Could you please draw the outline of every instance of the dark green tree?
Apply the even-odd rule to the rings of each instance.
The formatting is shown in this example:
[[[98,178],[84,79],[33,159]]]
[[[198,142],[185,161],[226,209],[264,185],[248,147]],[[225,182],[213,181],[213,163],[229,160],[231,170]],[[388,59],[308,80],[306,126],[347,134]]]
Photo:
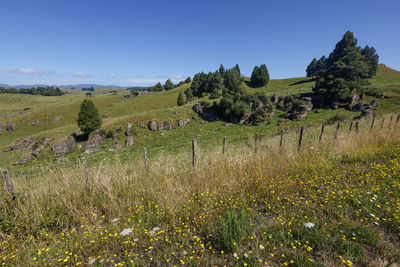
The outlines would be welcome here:
[[[269,79],[269,73],[267,68],[265,64],[263,64],[259,66],[261,67],[255,66],[254,68],[251,77],[250,81],[253,86],[260,87],[264,86],[268,83]]]
[[[308,77],[312,77],[316,76],[316,71],[318,63],[317,59],[315,58],[313,58],[313,59],[307,67],[306,70],[306,76]]]
[[[378,54],[376,54],[376,50],[372,47],[367,46],[361,50],[361,53],[365,58],[369,67],[368,70],[368,75],[364,77],[366,78],[370,78],[375,75],[377,70],[379,58]]]
[[[192,101],[194,97],[193,92],[191,87],[189,87],[185,92],[187,102],[188,101]]]
[[[170,90],[174,88],[174,85],[170,79],[169,79],[165,82],[164,87],[165,90]]]
[[[101,124],[102,124],[102,120],[99,114],[98,110],[92,101],[88,99],[84,99],[81,104],[80,109],[77,120],[77,123],[83,133],[88,134],[100,128]]]
[[[180,106],[184,105],[185,103],[184,97],[182,91],[180,91],[178,97],[177,101],[177,105]]]
[[[370,63],[362,53],[360,48],[357,44],[357,39],[355,39],[353,33],[348,31],[344,35],[342,39],[338,42],[326,61],[326,68],[317,76],[316,85],[313,90],[314,92],[323,96],[327,103],[339,102],[342,103],[351,103],[353,90],[360,89],[368,83],[364,78],[369,76],[369,71],[371,70]]]
[[[185,83],[190,83],[191,81],[191,77],[187,77],[185,80]]]
[[[160,82],[158,82],[154,87],[153,91],[154,90],[156,92],[160,92],[164,90],[164,89]]]
[[[227,70],[225,73],[223,84],[224,84],[225,88],[229,90],[230,91],[239,91],[239,89],[241,84],[240,73],[236,70],[238,69],[232,68],[234,69]]]
[[[316,67],[314,71],[314,75],[312,76],[317,76],[321,74],[325,69],[326,71],[326,58],[327,57],[323,56],[318,60]]]

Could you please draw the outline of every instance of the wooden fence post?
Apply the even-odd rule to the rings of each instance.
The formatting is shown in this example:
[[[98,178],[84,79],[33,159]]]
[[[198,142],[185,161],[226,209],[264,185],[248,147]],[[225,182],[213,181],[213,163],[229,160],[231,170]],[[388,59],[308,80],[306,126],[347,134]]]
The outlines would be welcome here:
[[[225,136],[224,135],[223,142],[223,154],[225,154],[226,148],[227,137]]]
[[[301,127],[300,129],[300,133],[298,145],[298,151],[300,151],[302,143],[303,135],[304,127]]]
[[[397,125],[397,124],[400,119],[400,114],[398,114],[396,120],[395,124]]]
[[[334,141],[335,139],[336,141],[338,133],[340,126],[340,122],[338,122],[337,125],[335,133]]]
[[[147,148],[144,148],[143,153],[144,151],[144,157],[146,172],[148,178],[149,176],[149,168],[148,159],[147,152]]]
[[[197,157],[198,159],[197,150],[198,150],[197,147],[197,140],[192,140],[192,159],[193,173],[197,172],[196,171],[197,165]]]
[[[392,122],[393,120],[393,116],[395,115],[391,114],[389,125],[390,126],[388,126],[390,130]]]
[[[255,133],[255,137],[254,148],[254,153],[256,153],[258,149],[258,144],[259,134],[257,133]]]
[[[9,171],[6,168],[3,172],[3,174],[7,187],[8,192],[10,196],[11,200],[13,200],[15,199],[13,183],[12,184],[12,179],[11,179]]]
[[[355,130],[358,135],[359,129],[359,121],[357,121],[355,126]]]
[[[281,150],[283,146],[284,136],[284,130],[283,128],[281,132],[280,144],[280,148]]]
[[[370,127],[370,132],[371,132],[374,126],[375,118],[376,117],[373,117]]]
[[[84,173],[86,185],[86,188],[89,192],[89,176],[87,166],[86,158],[84,157],[82,158],[83,162]]]
[[[383,116],[381,123],[381,129],[383,129],[385,118]]]
[[[353,119],[350,124],[349,131],[349,135],[351,133],[353,125]]]
[[[319,142],[321,142],[323,135],[325,126],[323,123],[321,130],[319,138]]]

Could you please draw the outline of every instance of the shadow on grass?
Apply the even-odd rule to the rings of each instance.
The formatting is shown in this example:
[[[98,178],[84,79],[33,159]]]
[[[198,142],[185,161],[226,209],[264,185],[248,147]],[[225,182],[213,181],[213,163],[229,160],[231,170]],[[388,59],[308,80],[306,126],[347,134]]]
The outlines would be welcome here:
[[[315,81],[315,78],[311,78],[311,79],[302,80],[291,84],[289,84],[289,86],[293,86],[306,83]]]

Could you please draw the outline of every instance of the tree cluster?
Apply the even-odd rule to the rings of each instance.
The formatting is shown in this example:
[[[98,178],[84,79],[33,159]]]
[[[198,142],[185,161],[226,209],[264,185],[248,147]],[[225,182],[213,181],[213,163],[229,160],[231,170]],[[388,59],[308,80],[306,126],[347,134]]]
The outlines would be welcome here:
[[[191,78],[189,77],[184,80],[179,82],[180,83],[175,84],[170,80],[172,79],[167,79],[164,85],[163,86],[160,82],[156,84],[156,85],[152,87],[148,87],[147,90],[150,92],[160,92],[166,90],[171,90],[178,87],[191,82]]]
[[[250,81],[253,86],[257,87],[261,87],[266,85],[269,81],[269,73],[267,68],[265,64],[261,64],[259,67],[257,66],[254,67],[251,77]]]
[[[331,104],[336,102],[341,103],[350,103],[352,100],[352,95],[355,90],[359,90],[368,83],[366,79],[375,75],[377,69],[379,56],[376,53],[375,48],[367,46],[364,49],[357,45],[357,40],[354,36],[353,33],[348,31],[344,35],[342,39],[336,45],[334,49],[326,60],[325,67],[316,77],[316,87],[312,90],[323,98],[325,103]]]
[[[8,89],[0,87],[0,93],[20,94],[43,95],[41,96],[60,96],[66,94],[59,89],[60,88],[50,87],[35,87],[28,89],[24,89],[8,88]]]

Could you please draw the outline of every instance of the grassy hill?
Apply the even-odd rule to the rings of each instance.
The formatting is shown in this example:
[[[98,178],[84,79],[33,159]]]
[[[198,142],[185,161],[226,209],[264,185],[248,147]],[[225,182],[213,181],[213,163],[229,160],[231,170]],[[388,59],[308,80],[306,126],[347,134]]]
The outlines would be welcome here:
[[[333,110],[323,110],[319,113],[310,112],[307,117],[298,121],[292,121],[278,125],[278,121],[283,113],[279,111],[271,122],[265,126],[250,127],[238,125],[226,125],[221,121],[204,123],[192,110],[192,103],[179,107],[175,106],[179,91],[186,89],[191,84],[186,84],[176,89],[127,99],[122,96],[128,92],[97,94],[90,97],[98,108],[101,114],[106,114],[110,116],[103,119],[103,129],[116,131],[120,128],[125,129],[127,123],[132,121],[135,125],[135,143],[133,147],[114,152],[112,154],[122,160],[128,159],[126,155],[137,154],[146,146],[152,157],[161,150],[168,152],[184,152],[189,150],[191,141],[195,136],[204,149],[220,144],[223,137],[227,136],[230,143],[236,140],[250,140],[257,131],[262,137],[274,136],[282,129],[291,129],[306,126],[318,125],[338,119],[347,120],[359,115],[343,109]],[[0,98],[0,114],[17,114],[24,109],[29,108],[29,112],[10,119],[0,117],[0,123],[4,125],[8,121],[15,122],[19,129],[14,132],[4,132],[0,137],[0,149],[4,149],[18,139],[29,137],[37,139],[46,138],[51,138],[53,144],[78,130],[76,120],[79,109],[80,103],[86,96],[77,94],[54,97],[2,94]],[[397,112],[400,101],[400,73],[383,65],[379,65],[377,75],[371,81],[371,87],[386,91],[388,98],[377,100],[379,105],[375,115]],[[311,92],[314,82],[308,78],[298,78],[271,80],[267,86],[259,88],[252,88],[247,85],[248,78],[242,85],[248,92],[264,92],[270,95],[274,94],[283,95]],[[184,128],[165,131],[167,135],[161,136],[159,131],[154,132],[147,129],[148,120],[169,120],[176,124],[176,120],[190,118],[191,122]],[[0,168],[10,168],[11,163],[17,161],[23,153],[18,154],[9,152],[0,154]],[[96,162],[110,154],[106,151],[115,145],[115,141],[108,140],[101,152],[89,156]],[[48,162],[53,159],[49,148],[38,159],[26,165],[34,167]],[[69,156],[71,160],[77,159],[82,151],[76,151]],[[32,126],[32,122],[37,119],[41,121],[40,126]],[[12,169],[24,171],[28,168],[19,166]],[[61,122],[55,122],[56,115],[62,117]],[[145,124],[144,128],[139,127],[140,123]]]

